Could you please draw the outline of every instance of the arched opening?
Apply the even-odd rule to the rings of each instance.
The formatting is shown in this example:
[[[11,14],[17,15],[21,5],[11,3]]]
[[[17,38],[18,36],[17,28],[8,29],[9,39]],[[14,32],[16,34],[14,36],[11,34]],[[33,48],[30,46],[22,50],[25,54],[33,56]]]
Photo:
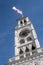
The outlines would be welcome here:
[[[20,23],[21,27],[23,24],[23,22],[21,20]]]
[[[27,46],[25,52],[29,52],[29,48],[28,50]]]
[[[24,23],[26,26],[27,22],[24,18]]]
[[[37,53],[35,52],[37,51],[33,51],[34,50],[36,49],[36,46],[32,44],[32,53],[33,54]]]
[[[20,40],[20,44],[22,44],[26,42],[24,41],[26,40],[22,39]]]
[[[19,54],[23,54],[23,52],[21,48]]]
[[[28,42],[33,40],[32,39],[31,37],[27,37],[27,40]]]
[[[20,58],[23,58],[24,57],[23,52],[23,50],[21,48],[19,54],[20,54]]]
[[[35,50],[36,48],[33,44],[32,46],[32,50]]]
[[[29,56],[30,55],[28,47],[26,47],[25,53],[26,51],[26,56]]]

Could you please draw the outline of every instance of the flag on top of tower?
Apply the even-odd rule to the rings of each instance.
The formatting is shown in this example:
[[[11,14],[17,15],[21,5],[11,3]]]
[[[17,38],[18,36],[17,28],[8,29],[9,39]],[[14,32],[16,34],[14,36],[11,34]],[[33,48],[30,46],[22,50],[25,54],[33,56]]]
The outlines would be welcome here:
[[[14,6],[13,5],[12,10],[13,10],[22,15],[23,18],[23,14],[22,11],[18,9]]]

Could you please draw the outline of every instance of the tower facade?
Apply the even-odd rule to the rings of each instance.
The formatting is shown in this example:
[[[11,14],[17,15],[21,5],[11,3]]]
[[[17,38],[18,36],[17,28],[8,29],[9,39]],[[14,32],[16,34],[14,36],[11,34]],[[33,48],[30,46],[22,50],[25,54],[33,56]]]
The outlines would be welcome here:
[[[15,57],[10,58],[8,64],[6,65],[17,65],[15,64],[20,65],[38,65],[38,64],[42,65],[43,64],[42,60],[43,62],[43,58],[42,55],[43,57],[42,49],[40,49],[40,46],[36,33],[32,23],[31,22],[28,17],[23,17],[23,18],[16,20],[18,21],[18,25],[19,26],[15,27]],[[38,61],[38,62],[37,63],[37,61]]]
[[[35,49],[40,47],[39,41],[38,41],[36,33],[34,28],[28,17],[23,17],[25,18],[18,19],[18,28],[15,29],[15,56],[21,54],[29,52],[31,50],[35,50]],[[33,55],[32,54],[40,52],[40,50],[33,53],[31,51],[29,54],[25,54],[22,56],[17,57],[19,58],[15,58],[17,59],[25,57],[29,55]]]

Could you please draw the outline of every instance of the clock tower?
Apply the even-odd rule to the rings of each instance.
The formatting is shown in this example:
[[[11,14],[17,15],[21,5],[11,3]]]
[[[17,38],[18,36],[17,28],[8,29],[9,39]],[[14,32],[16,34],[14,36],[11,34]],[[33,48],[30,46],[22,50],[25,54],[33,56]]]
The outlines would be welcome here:
[[[29,52],[31,50],[35,50],[35,49],[40,47],[39,41],[38,41],[36,33],[32,23],[30,21],[28,17],[24,17],[20,19],[18,19],[18,26],[15,30],[15,55],[17,55]],[[31,52],[28,54],[23,54],[25,55],[20,56],[17,58],[16,59],[27,57],[29,55],[29,56],[33,54],[38,53],[41,51],[39,50],[35,52]]]
[[[15,57],[10,58],[8,64],[6,65],[43,65],[43,61],[42,63],[43,60],[43,56],[42,58],[43,55],[42,48],[40,50],[40,46],[36,33],[32,23],[31,22],[28,17],[24,17],[22,18],[21,18],[17,20],[18,24],[17,28],[16,26],[15,29]]]

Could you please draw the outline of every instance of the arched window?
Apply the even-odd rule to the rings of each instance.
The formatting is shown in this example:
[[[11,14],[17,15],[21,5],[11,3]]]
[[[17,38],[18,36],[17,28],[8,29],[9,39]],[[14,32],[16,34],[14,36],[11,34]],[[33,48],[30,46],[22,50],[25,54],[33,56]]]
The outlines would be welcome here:
[[[22,39],[20,40],[20,44],[22,44],[26,42],[24,41],[26,40]]]
[[[27,22],[24,18],[24,23],[26,26]]]
[[[30,55],[28,47],[26,47],[25,53],[26,51],[26,56],[29,56]]]
[[[33,44],[32,46],[32,50],[35,50],[36,48]]]
[[[36,51],[32,51],[32,54],[34,54],[38,52],[34,49],[36,49],[36,46],[32,44],[32,50],[34,50]]]
[[[29,52],[29,48],[28,50],[27,46],[25,52]]]
[[[23,23],[24,22],[20,21],[20,25],[23,25]]]
[[[19,54],[20,54],[20,58],[23,58],[25,56],[21,54],[23,54],[23,52],[21,48]]]
[[[23,52],[21,48],[19,54],[23,54]]]
[[[28,42],[33,40],[32,39],[31,37],[27,37],[27,40]]]

